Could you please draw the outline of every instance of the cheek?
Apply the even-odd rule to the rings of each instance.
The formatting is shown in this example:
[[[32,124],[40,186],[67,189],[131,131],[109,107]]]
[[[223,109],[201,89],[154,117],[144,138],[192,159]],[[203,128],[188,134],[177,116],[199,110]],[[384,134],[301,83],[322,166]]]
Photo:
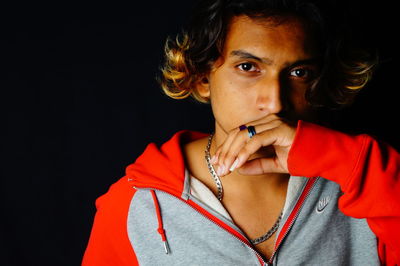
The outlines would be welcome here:
[[[238,99],[243,99],[243,96],[247,95],[249,86],[248,82],[249,81],[237,76],[234,72],[230,70],[225,68],[220,68],[222,69],[218,71],[212,76],[210,80],[211,94],[211,99],[213,96],[215,100],[219,102],[230,102],[234,101]]]
[[[308,86],[299,86],[296,88],[292,88],[291,93],[289,97],[292,104],[295,110],[295,112],[300,112],[306,111],[307,108],[308,110],[308,104],[305,97],[306,90],[308,89]]]
[[[246,117],[246,113],[249,109],[249,105],[245,97],[246,96],[240,88],[232,80],[231,82],[225,82],[217,84],[218,83],[213,83],[211,87],[211,104],[212,110],[214,117],[223,128],[227,131],[231,129],[236,127],[241,122],[243,117]]]

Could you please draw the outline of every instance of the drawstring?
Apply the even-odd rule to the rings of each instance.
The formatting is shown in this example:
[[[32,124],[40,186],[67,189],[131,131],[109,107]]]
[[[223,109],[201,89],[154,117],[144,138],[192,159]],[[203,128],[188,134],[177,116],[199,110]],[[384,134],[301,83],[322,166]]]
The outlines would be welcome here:
[[[157,217],[158,221],[158,226],[159,226],[157,230],[158,232],[161,236],[163,243],[164,241],[164,246],[166,254],[169,254],[170,252],[168,242],[166,238],[165,232],[163,226],[163,222],[162,220],[160,208],[158,200],[154,190],[150,190],[151,193],[153,198],[154,203],[156,210]]]

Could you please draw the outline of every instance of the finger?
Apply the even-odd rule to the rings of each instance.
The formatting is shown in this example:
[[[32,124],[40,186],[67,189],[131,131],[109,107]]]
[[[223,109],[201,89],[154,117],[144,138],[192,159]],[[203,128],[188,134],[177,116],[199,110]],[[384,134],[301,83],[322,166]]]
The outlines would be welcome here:
[[[221,157],[221,165],[225,165],[225,170],[223,174],[227,174],[235,169],[239,160],[240,159],[236,160],[237,156],[240,151],[247,143],[251,141],[248,135],[248,132],[242,131],[237,134],[235,139],[232,142],[229,149],[223,157]],[[254,126],[258,136],[265,131],[270,130],[277,127],[283,123],[276,119],[271,121],[267,123]],[[258,147],[261,148],[262,146]],[[256,152],[257,150],[253,151]]]
[[[248,130],[243,130],[238,132],[237,132],[228,149],[226,149],[222,150],[219,156],[219,163],[222,167],[222,170],[218,171],[219,176],[223,176],[230,173],[230,168],[234,162],[234,159],[235,161],[237,155],[244,145],[250,140]],[[254,126],[256,131],[257,133],[257,129],[256,126]]]
[[[224,166],[224,171],[220,172],[221,176],[225,175],[230,173],[232,171],[230,169],[236,158],[239,152],[246,144],[249,140],[251,138],[249,138],[247,130],[242,130],[244,131],[239,132],[233,140],[229,148],[222,156],[220,161],[222,166],[223,164]]]
[[[279,120],[283,119],[281,118],[275,114],[269,114],[269,115],[262,117],[259,119],[247,122],[246,125],[258,125],[268,123],[275,120]]]
[[[282,124],[282,121],[279,119],[275,119],[265,123],[264,123],[257,125],[257,127],[256,134],[259,135],[265,131],[267,131],[276,128]]]
[[[248,142],[250,139],[248,135],[248,130],[241,130],[237,127],[229,132],[228,136],[224,143],[219,147],[217,149],[215,154],[216,158],[213,162],[213,164],[218,164],[218,168],[217,173],[219,176],[223,176],[229,173],[233,164],[235,163],[237,154],[246,142]],[[245,126],[249,126],[251,125],[255,127],[256,132],[262,132],[269,129],[274,128],[282,124],[281,118],[274,114],[270,114],[259,119],[251,122]]]
[[[235,138],[238,132],[240,131],[239,128],[235,128],[229,132],[227,137],[223,143],[218,147],[215,153],[216,159],[214,162],[214,164],[218,164],[218,169],[217,173],[220,175],[222,173],[220,169],[222,169],[222,171],[225,167],[226,166],[221,163],[222,162],[224,161],[224,156],[229,149],[232,142]]]
[[[237,166],[237,168],[238,168],[245,164],[249,157],[261,148],[260,147],[273,145],[276,141],[277,137],[277,128],[272,128],[272,129],[262,132],[254,136],[253,137],[240,151],[237,155],[238,160],[239,162]]]
[[[258,175],[270,173],[287,173],[280,164],[279,160],[277,160],[277,156],[273,158],[260,158],[248,161],[242,167],[238,169],[238,172],[243,175]]]

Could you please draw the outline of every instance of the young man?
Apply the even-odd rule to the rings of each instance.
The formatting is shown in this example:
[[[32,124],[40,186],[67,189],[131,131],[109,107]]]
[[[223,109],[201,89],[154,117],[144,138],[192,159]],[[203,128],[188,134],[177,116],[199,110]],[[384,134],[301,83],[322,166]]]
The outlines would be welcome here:
[[[370,77],[373,63],[359,60],[356,69],[341,69],[334,56],[335,51],[333,33],[323,19],[323,12],[309,1],[222,1],[201,1],[188,33],[181,41],[167,43],[166,52],[167,60],[163,72],[162,87],[167,94],[175,98],[182,98],[192,95],[197,101],[210,102],[215,120],[215,131],[212,135],[187,130],[178,132],[160,148],[151,143],[142,155],[127,170],[127,175],[111,187],[109,192],[96,201],[98,210],[83,265],[363,265],[395,264],[400,262],[400,196],[400,156],[393,148],[366,135],[351,136],[314,124],[320,121],[315,106],[345,103],[352,94],[345,92],[362,88]]]

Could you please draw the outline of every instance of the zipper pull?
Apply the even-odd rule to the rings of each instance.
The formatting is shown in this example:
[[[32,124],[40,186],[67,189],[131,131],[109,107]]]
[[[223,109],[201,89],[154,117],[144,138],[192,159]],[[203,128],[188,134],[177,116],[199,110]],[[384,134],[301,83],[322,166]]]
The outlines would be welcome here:
[[[169,254],[170,253],[170,249],[168,243],[168,241],[166,240],[164,241],[162,242],[164,242],[164,246],[166,254]]]

